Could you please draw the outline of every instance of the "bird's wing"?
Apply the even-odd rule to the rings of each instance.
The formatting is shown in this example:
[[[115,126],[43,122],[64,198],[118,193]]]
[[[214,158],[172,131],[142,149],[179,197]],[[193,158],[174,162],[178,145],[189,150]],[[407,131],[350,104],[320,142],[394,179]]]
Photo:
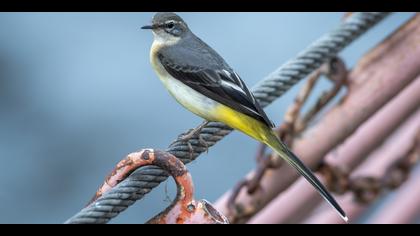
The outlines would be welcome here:
[[[157,55],[163,66],[171,76],[197,91],[214,100],[235,110],[248,115],[263,122],[272,128],[274,125],[269,119],[264,111],[239,76],[229,68],[221,69],[208,68],[201,66],[180,65],[176,64],[162,56]]]

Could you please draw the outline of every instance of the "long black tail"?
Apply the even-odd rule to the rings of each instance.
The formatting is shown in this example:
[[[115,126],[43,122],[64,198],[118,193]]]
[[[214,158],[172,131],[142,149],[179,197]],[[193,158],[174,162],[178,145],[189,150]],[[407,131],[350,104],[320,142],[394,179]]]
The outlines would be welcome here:
[[[293,152],[289,150],[289,148],[278,139],[274,132],[271,132],[272,136],[267,144],[269,146],[273,149],[286,161],[297,170],[300,174],[306,178],[306,180],[314,186],[325,200],[333,207],[346,222],[349,220],[345,213],[340,206],[314,174],[313,174],[311,170],[305,166]]]

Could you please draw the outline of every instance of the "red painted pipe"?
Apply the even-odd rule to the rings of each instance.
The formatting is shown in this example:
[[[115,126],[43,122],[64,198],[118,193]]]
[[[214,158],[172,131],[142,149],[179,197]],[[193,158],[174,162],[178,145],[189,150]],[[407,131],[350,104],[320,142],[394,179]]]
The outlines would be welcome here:
[[[420,45],[417,40],[420,33],[420,15],[418,14],[363,57],[349,76],[349,91],[347,96],[335,107],[325,115],[321,121],[305,132],[303,136],[294,141],[293,150],[308,166],[313,168],[319,165],[328,152],[345,141],[345,139],[358,129],[360,125],[387,103],[420,74]],[[237,202],[245,208],[250,207],[258,211],[263,208],[280,193],[288,188],[298,177],[298,173],[287,165],[285,165],[277,169],[269,171],[261,183],[262,191],[251,196],[242,191],[238,198]],[[216,207],[229,218],[229,211],[227,207],[230,191],[221,197],[216,203]]]
[[[405,156],[412,146],[416,136],[420,128],[420,109],[415,113],[377,150],[371,154],[367,160],[362,163],[363,164],[353,172],[351,177],[364,176],[382,177],[387,175],[388,167],[393,164],[397,160],[405,157]],[[348,211],[349,218],[354,222],[368,209],[370,205],[356,203],[354,200],[348,199],[345,204],[344,209]],[[305,223],[341,223],[339,219],[335,219],[334,215],[329,212],[326,212],[322,214],[315,214],[305,221]]]
[[[344,167],[349,171],[353,170],[363,162],[369,154],[379,146],[386,138],[415,112],[420,106],[420,76],[395,98],[368,120],[351,136],[340,146],[336,149],[330,152],[326,157],[327,163]],[[275,199],[249,221],[249,223],[287,223],[298,222],[301,220],[323,200],[316,193],[304,180],[299,180],[296,184]],[[399,158],[398,154],[407,149],[411,144],[411,140],[416,131],[416,127],[420,127],[420,110],[413,116],[402,126],[408,130],[402,131],[406,134],[396,134],[399,138],[389,143],[392,150],[387,150],[385,154],[390,161],[394,158]],[[367,159],[367,162],[375,162],[367,166],[367,171],[362,169],[357,170],[354,174],[358,174],[368,173],[370,177],[372,174],[372,166],[374,166],[379,175],[384,175],[378,171],[385,171],[390,162],[384,161],[385,157],[381,155],[379,159],[372,157],[379,155],[375,154]]]

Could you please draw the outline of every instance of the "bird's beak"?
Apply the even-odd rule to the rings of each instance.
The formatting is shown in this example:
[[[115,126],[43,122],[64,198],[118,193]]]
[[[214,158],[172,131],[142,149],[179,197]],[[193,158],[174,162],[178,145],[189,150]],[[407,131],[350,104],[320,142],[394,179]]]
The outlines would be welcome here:
[[[157,28],[153,25],[146,25],[142,27],[140,28],[142,29],[153,29]]]

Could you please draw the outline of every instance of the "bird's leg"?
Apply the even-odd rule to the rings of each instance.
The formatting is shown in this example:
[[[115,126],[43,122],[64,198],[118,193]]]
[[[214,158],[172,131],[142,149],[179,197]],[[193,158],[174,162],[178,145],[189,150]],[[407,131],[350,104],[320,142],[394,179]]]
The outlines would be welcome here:
[[[197,127],[193,129],[190,129],[186,134],[180,135],[176,141],[175,142],[179,141],[187,143],[191,154],[192,152],[193,154],[193,148],[190,142],[189,143],[190,139],[191,139],[197,136],[199,143],[206,148],[206,153],[208,150],[208,145],[206,141],[201,137],[200,133],[203,128],[210,122],[208,121],[204,121]]]
[[[197,127],[193,129],[190,129],[187,133],[180,136],[179,139],[179,140],[184,142],[188,141],[192,138],[193,138],[198,134],[199,134],[202,129],[210,122],[208,121],[204,121]],[[203,139],[202,141],[204,141]]]

